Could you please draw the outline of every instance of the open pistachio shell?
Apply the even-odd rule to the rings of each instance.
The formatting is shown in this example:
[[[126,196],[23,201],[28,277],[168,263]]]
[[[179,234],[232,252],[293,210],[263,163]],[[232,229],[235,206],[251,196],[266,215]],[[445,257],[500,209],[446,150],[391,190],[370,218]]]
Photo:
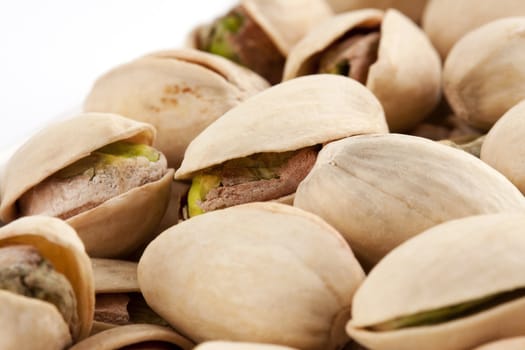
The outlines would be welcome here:
[[[250,343],[233,342],[219,341],[212,341],[199,344],[194,350],[294,350],[293,348],[282,346],[266,344]]]
[[[396,9],[403,13],[417,23],[421,22],[421,18],[427,2],[427,0],[327,0],[328,3],[336,13],[359,10],[365,8],[376,8],[384,10],[391,8]]]
[[[525,348],[525,336],[517,337],[505,339],[493,342],[477,347],[472,350],[521,350]]]
[[[107,259],[93,258],[91,261],[93,269],[95,286],[95,293],[103,293],[136,292],[140,292],[137,279],[137,263],[129,261],[112,259]]]
[[[291,80],[277,85],[258,94],[225,114],[207,128],[192,141],[187,150],[182,164],[175,174],[176,179],[189,179],[196,171],[220,164],[228,160],[264,152],[285,152],[323,143],[353,135],[367,133],[384,133],[388,131],[382,108],[374,95],[360,84],[350,79],[333,75],[316,75]]]
[[[467,0],[429,0],[423,12],[422,27],[443,59],[444,60],[455,43],[463,36],[470,31],[484,24],[500,18],[521,15],[525,15],[525,2],[518,0],[502,0],[495,2],[492,0],[478,0],[474,2]]]
[[[89,333],[91,328],[94,309],[94,285],[91,265],[82,243],[74,229],[61,220],[52,217],[35,216],[21,218],[5,226],[0,229],[0,247],[18,244],[22,244],[34,246],[43,258],[47,259],[53,265],[54,269],[62,274],[69,280],[76,296],[79,324],[73,328],[71,337],[74,341],[85,338]],[[55,315],[48,310],[41,316],[38,310],[50,309],[46,306],[39,306],[35,304],[46,303],[42,301],[34,300],[16,295],[12,297],[2,295],[2,298],[9,301],[8,305],[14,306],[12,311],[21,310],[22,314],[12,315],[13,319],[18,319],[17,325],[26,328],[15,332],[24,332],[26,337],[32,330],[33,324],[39,331],[46,332],[40,318],[49,320],[56,319]],[[53,322],[46,325],[50,328],[58,327],[48,331],[52,333],[63,333],[62,324]],[[29,307],[35,303],[34,316],[28,317],[32,314]],[[4,303],[2,303],[2,310],[0,314],[4,315]],[[67,326],[63,319],[58,313],[67,331]],[[3,322],[2,331],[9,322]],[[1,335],[0,342],[8,336]],[[39,339],[31,339],[37,343]],[[16,341],[23,342],[21,338]]]
[[[354,296],[351,321],[347,324],[347,330],[352,337],[365,346],[376,350],[399,349],[446,349],[450,350],[469,349],[496,339],[521,335],[525,335],[525,327],[522,317],[525,307],[524,293],[525,277],[522,272],[525,267],[525,238],[523,234],[524,214],[492,214],[465,218],[444,223],[428,230],[401,245],[385,257],[369,274]],[[397,323],[398,327],[377,328],[388,324]],[[400,326],[402,320],[413,323]],[[464,312],[456,312],[462,308]]]
[[[342,233],[363,265],[368,268],[372,266],[397,245],[422,231],[442,222],[457,218],[479,214],[525,210],[525,200],[519,190],[502,175],[480,160],[463,151],[418,137],[397,134],[355,136],[328,144],[319,154],[316,163],[310,173],[299,185],[295,196],[294,205],[319,215]]]
[[[470,32],[464,36],[454,45],[445,62],[443,74],[444,93],[455,114],[466,120],[473,126],[487,130],[506,112],[513,106],[525,98],[525,67],[521,64],[525,59],[525,17],[512,17],[494,21],[484,25]]]
[[[20,216],[17,207],[17,200],[27,191],[61,169],[87,156],[92,152],[104,146],[117,141],[126,141],[151,145],[155,135],[155,130],[150,124],[142,123],[113,114],[99,113],[86,113],[48,126],[32,137],[16,151],[7,164],[0,185],[2,201],[0,208],[0,218],[7,223]],[[100,205],[69,218],[67,222],[73,226],[83,241],[89,255],[99,257],[113,257],[129,254],[141,244],[150,239],[165,212],[168,202],[173,170],[169,169],[161,179],[133,189],[109,200]]]
[[[135,345],[147,342],[155,342],[168,344],[179,348],[183,350],[193,349],[194,345],[191,341],[175,332],[175,331],[169,328],[146,324],[136,324],[117,327],[106,330],[96,334],[74,345],[70,350],[110,350],[119,349],[128,346]]]
[[[524,100],[505,113],[488,132],[481,149],[481,159],[499,171],[504,175],[525,194],[525,141],[523,137],[525,133],[525,100]]]
[[[437,53],[424,33],[404,15],[395,10],[382,11],[370,9],[366,9],[338,15],[316,27],[293,48],[288,57],[285,67],[284,80],[291,79],[298,76],[316,73],[321,54],[348,33],[357,28],[380,28],[381,37],[376,62],[371,65],[365,84],[377,97],[383,106],[390,130],[395,132],[408,130],[413,127],[434,109],[438,103],[441,95],[441,63]]]
[[[162,233],[148,246],[139,262],[138,271],[139,285],[148,304],[174,327],[198,342],[216,339],[227,339],[239,341],[270,343],[306,349],[335,349],[348,340],[339,327],[348,319],[351,296],[365,275],[340,234],[318,217],[287,205],[266,202],[241,205],[195,217],[181,223]]]
[[[268,87],[268,83],[256,74],[221,57],[194,50],[188,49],[156,52],[114,68],[99,78],[94,84],[84,103],[84,110],[89,111],[117,113],[127,117],[152,124],[158,131],[157,137],[153,145],[164,153],[171,167],[178,167],[188,143],[204,128],[224,113],[248,97]]]

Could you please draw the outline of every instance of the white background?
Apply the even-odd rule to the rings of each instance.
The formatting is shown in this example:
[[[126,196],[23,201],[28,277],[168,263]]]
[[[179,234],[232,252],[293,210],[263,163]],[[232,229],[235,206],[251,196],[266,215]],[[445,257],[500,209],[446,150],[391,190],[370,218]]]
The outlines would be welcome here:
[[[236,2],[232,0],[71,0],[28,0],[14,1],[0,0],[0,107],[2,124],[0,128],[0,160],[22,141],[51,120],[73,113],[81,104],[97,77],[117,65],[156,50],[181,47],[188,33],[198,24],[209,21],[229,10]]]

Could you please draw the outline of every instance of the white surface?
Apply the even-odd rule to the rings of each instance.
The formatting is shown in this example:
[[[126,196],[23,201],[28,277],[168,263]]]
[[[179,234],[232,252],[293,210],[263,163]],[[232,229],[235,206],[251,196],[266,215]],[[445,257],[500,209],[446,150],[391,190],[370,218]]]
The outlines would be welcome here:
[[[236,2],[232,0],[192,0],[188,1],[172,0],[44,0],[21,0],[13,1],[1,0],[0,6],[0,100],[2,112],[0,134],[0,162],[17,145],[51,120],[71,113],[80,106],[96,78],[116,65],[152,51],[182,46],[187,34],[195,25],[206,22],[228,11]]]

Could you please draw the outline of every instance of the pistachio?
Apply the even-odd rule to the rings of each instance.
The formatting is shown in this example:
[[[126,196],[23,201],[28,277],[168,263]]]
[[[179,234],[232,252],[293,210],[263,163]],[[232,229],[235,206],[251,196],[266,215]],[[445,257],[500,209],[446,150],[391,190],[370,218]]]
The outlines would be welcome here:
[[[520,336],[522,337],[517,337],[505,339],[500,340],[488,343],[472,350],[522,350],[525,345],[525,336]]]
[[[283,346],[266,344],[250,343],[235,342],[219,341],[208,341],[210,342],[205,342],[198,345],[194,350],[295,350],[292,348]]]
[[[436,226],[405,242],[380,261],[367,277],[354,296],[351,321],[347,324],[347,332],[360,343],[373,349],[420,349],[423,343],[427,349],[469,349],[495,339],[525,334],[525,330],[520,317],[525,307],[525,281],[518,272],[524,267],[522,257],[525,247],[525,241],[521,232],[525,219],[523,214],[498,214],[474,216],[447,222]]]
[[[481,149],[484,142],[486,136],[484,135],[473,139],[469,137],[470,138],[463,138],[451,140],[441,140],[440,143],[456,148],[460,149],[468,153],[473,155],[478,158],[480,158]]]
[[[420,21],[427,3],[427,0],[326,0],[332,9],[337,13],[353,11],[368,8],[375,8],[385,10],[393,8],[398,10],[413,20],[414,22],[419,23]]]

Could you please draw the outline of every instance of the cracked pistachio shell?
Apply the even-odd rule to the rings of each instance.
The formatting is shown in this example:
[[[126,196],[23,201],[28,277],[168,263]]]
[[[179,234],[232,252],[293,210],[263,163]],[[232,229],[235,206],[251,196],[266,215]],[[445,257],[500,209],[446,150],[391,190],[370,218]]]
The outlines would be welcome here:
[[[377,61],[370,66],[366,85],[376,96],[383,106],[389,127],[392,132],[406,131],[413,127],[428,115],[437,105],[441,96],[441,63],[437,53],[424,33],[408,18],[396,10],[387,10],[384,14],[381,10],[366,9],[338,15],[316,27],[305,36],[291,51],[286,62],[283,81],[302,75],[315,74],[319,55],[350,31],[356,28],[380,28],[381,37],[379,45]]]
[[[197,342],[217,339],[278,344],[308,350],[326,350],[335,349],[347,341],[343,325],[349,318],[350,302],[354,291],[364,278],[364,274],[348,245],[337,231],[316,216],[288,205],[266,202],[246,204],[215,211],[189,219],[163,232],[146,249],[138,265],[138,281],[144,296],[150,307],[173,326]]]
[[[303,148],[358,134],[371,133],[386,133],[388,130],[381,105],[370,91],[351,79],[333,75],[316,75],[294,79],[272,87],[251,98],[225,114],[196,137],[189,145],[180,168],[176,172],[175,179],[190,179],[194,172],[219,164],[231,159],[240,158],[257,153],[268,152],[284,152]]]
[[[472,350],[521,350],[525,348],[525,337],[518,337],[510,338],[492,342],[481,346]]]
[[[454,45],[445,62],[443,74],[443,83],[445,96],[456,115],[476,127],[487,130],[505,113],[516,104],[525,98],[525,67],[522,63],[525,59],[525,17],[512,17],[494,21],[484,25],[470,32],[464,36]]]
[[[523,135],[525,135],[525,100],[524,100],[504,114],[488,132],[481,149],[481,159],[504,175],[525,194],[525,141]]]
[[[521,15],[525,15],[525,3],[521,0],[501,0],[497,1],[491,0],[429,0],[427,5],[423,13],[422,24],[423,29],[427,34],[442,58],[445,59],[453,46],[460,38],[470,31],[484,24],[500,18]]]
[[[140,291],[137,279],[137,264],[138,263],[124,260],[110,259],[92,258],[91,261],[93,270],[95,287],[95,293],[117,293],[136,292]]]
[[[193,348],[194,344],[186,338],[180,335],[170,328],[146,324],[134,324],[121,326],[102,331],[74,345],[70,350],[110,350],[119,349],[127,346],[136,345],[146,342],[158,342],[166,344],[172,347],[177,347],[183,350],[189,350]]]
[[[69,334],[68,326],[60,314],[54,306],[46,302],[21,296],[8,292],[0,291],[0,302],[2,306],[0,314],[0,321],[6,317],[10,321],[0,322],[2,326],[0,333],[0,349],[11,349],[12,340],[19,346],[15,349],[39,347],[43,344],[49,344],[49,349],[63,349],[59,344],[67,344],[72,336],[73,342],[85,338],[91,330],[95,302],[93,274],[89,258],[80,239],[73,228],[60,219],[42,216],[23,217],[0,228],[0,247],[18,244],[22,244],[34,246],[44,258],[51,262],[54,268],[69,280],[76,296],[79,324],[73,327],[73,335]]]
[[[208,125],[224,113],[244,100],[269,86],[265,80],[249,70],[218,56],[195,50],[187,49],[156,52],[114,68],[99,78],[94,84],[84,103],[84,110],[89,111],[118,113],[129,118],[152,124],[157,130],[157,136],[153,145],[165,154],[170,167],[178,167],[187,146],[192,139]]]
[[[391,349],[418,350],[424,348],[428,350],[453,350],[468,349],[497,339],[525,334],[523,315],[525,311],[525,298],[522,296],[470,315],[432,325],[417,326],[385,331],[374,331],[367,328],[383,322],[425,311],[434,310],[525,287],[525,276],[522,272],[525,268],[525,236],[523,232],[525,218],[524,214],[492,214],[465,218],[444,223],[428,230],[401,245],[385,257],[370,273],[353,297],[352,319],[347,326],[347,331],[355,340],[372,349],[383,350]]]
[[[155,130],[151,125],[135,121],[118,115],[105,113],[83,113],[73,118],[50,125],[33,136],[15,152],[6,165],[0,184],[0,192],[2,200],[0,207],[0,218],[6,222],[16,219],[20,214],[17,210],[16,202],[24,193],[56,172],[82,158],[88,156],[91,152],[111,143],[124,140],[151,145],[155,136]],[[173,171],[171,169],[159,180],[133,189],[109,200],[96,207],[76,215],[66,220],[75,229],[82,240],[89,255],[95,257],[113,257],[129,254],[144,242],[150,239],[153,231],[159,223],[168,203]],[[149,211],[143,211],[146,206]]]
[[[352,11],[368,8],[376,8],[384,10],[391,8],[397,9],[416,22],[420,22],[427,0],[327,0],[328,3],[336,13]]]
[[[212,341],[199,344],[194,350],[295,350],[292,348],[283,346],[267,344],[249,343],[234,342],[220,341]]]
[[[294,205],[318,215],[338,230],[347,240],[363,266],[371,267],[397,245],[428,228],[452,219],[473,215],[512,211],[525,211],[525,200],[519,190],[502,175],[479,159],[461,150],[418,137],[398,134],[356,136],[330,143],[322,149],[312,170],[297,188]]]

